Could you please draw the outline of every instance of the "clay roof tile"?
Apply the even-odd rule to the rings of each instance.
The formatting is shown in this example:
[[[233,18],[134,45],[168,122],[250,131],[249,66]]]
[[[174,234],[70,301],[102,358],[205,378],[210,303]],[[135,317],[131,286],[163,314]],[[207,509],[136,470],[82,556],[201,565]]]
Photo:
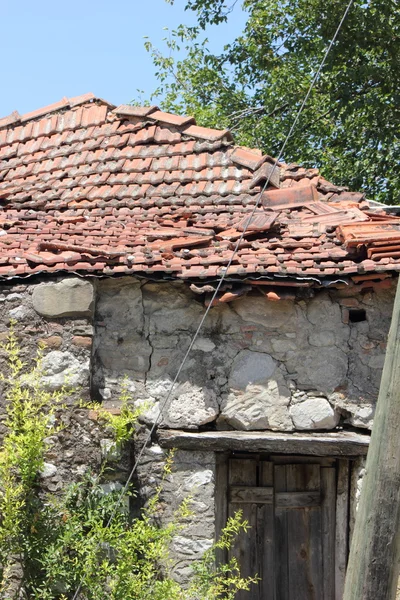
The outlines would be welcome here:
[[[144,106],[122,105],[117,106],[112,112],[119,116],[119,115],[123,116],[140,117],[146,117],[152,113],[159,110],[157,106]]]
[[[21,117],[17,111],[13,111],[10,115],[6,117],[0,118],[0,129],[4,128],[17,123],[20,123],[21,119]]]
[[[194,125],[194,119],[164,112],[155,107],[114,106],[90,93],[61,101],[23,115],[15,113],[0,120],[0,277],[21,277],[43,272],[71,271],[107,275],[132,273],[203,280],[220,276],[231,258],[233,249],[239,246],[226,275],[251,281],[253,286],[279,276],[281,285],[311,285],[320,279],[361,277],[353,284],[372,286],[382,277],[400,269],[400,219],[368,204],[363,195],[329,183],[314,170],[295,165],[282,165],[257,150],[233,146],[231,133]],[[270,185],[260,198],[260,188],[269,180]],[[236,297],[233,290],[226,298]]]
[[[183,132],[186,135],[194,138],[199,139],[210,141],[215,141],[224,139],[227,141],[232,141],[232,136],[229,130],[221,130],[211,129],[194,125],[190,125],[184,129]]]

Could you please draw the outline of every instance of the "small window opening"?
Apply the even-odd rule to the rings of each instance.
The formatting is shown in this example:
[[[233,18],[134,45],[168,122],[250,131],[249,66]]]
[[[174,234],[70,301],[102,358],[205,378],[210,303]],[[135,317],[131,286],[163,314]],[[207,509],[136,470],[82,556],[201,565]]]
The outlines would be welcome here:
[[[361,322],[366,320],[366,311],[363,309],[350,309],[349,312],[349,321],[353,323]]]

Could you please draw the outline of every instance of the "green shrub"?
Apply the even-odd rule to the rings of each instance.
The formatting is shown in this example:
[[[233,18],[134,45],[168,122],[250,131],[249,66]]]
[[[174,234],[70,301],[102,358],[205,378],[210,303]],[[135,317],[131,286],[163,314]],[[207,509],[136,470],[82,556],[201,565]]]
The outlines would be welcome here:
[[[183,502],[172,522],[160,528],[155,522],[161,488],[157,489],[147,508],[142,511],[140,518],[131,519],[124,502],[115,510],[122,492],[105,493],[100,484],[105,464],[96,475],[87,473],[83,480],[69,487],[58,496],[44,495],[39,486],[39,476],[48,446],[46,440],[61,429],[60,419],[67,390],[49,392],[41,387],[40,355],[32,371],[25,374],[15,333],[11,327],[7,343],[3,346],[8,358],[9,372],[2,376],[7,406],[6,432],[0,452],[0,596],[5,599],[25,598],[29,600],[70,600],[80,588],[79,598],[90,600],[197,600],[233,599],[239,589],[248,589],[255,578],[241,579],[239,566],[234,558],[221,567],[215,568],[215,554],[218,549],[230,547],[236,534],[247,527],[240,514],[230,519],[221,537],[195,566],[189,589],[184,589],[171,578],[168,551],[173,536],[184,527],[180,523],[190,510],[190,498]],[[129,396],[124,386],[120,415],[111,415],[98,406],[99,422],[112,431],[117,446],[127,443],[133,433],[139,413],[130,407]],[[166,462],[165,476],[171,471],[172,461],[172,456]],[[134,491],[128,488],[127,497]]]

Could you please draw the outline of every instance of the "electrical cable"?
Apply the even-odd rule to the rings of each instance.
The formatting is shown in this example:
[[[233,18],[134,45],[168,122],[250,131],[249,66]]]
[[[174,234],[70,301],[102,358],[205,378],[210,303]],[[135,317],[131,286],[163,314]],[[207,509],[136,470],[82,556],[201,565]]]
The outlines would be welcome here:
[[[247,230],[262,199],[263,194],[267,187],[277,167],[285,149],[314,86],[317,81],[329,54],[337,38],[341,28],[354,1],[355,0],[349,0],[348,4],[334,35],[312,80],[305,97],[297,113],[293,123],[287,135],[271,170],[262,188],[259,193],[249,218],[245,222],[243,230],[239,238],[236,243],[226,267],[221,267],[222,273],[211,299],[191,341],[177,372],[168,392],[162,403],[160,403],[159,412],[138,454],[124,486],[120,493],[113,510],[106,524],[107,529],[113,520],[125,496],[145,450],[157,426],[160,417],[169,400],[184,366],[203,325],[223,283],[230,267],[239,249]],[[82,587],[82,581],[78,587],[72,599],[77,600],[78,595]]]

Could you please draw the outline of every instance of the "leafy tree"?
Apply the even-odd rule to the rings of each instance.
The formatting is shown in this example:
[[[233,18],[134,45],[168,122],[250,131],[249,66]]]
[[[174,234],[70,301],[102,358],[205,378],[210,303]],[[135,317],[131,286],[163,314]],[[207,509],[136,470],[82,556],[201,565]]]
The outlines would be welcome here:
[[[206,32],[208,27],[228,20],[230,12],[238,8],[238,0],[187,0],[186,9],[197,13],[196,27],[179,26],[166,41],[169,55],[164,55],[147,40],[146,45],[153,57],[159,84],[152,97],[162,100],[161,104],[167,110],[195,115],[199,124],[214,127],[230,127],[238,144],[260,147],[266,153],[277,155],[327,47],[344,13],[348,0],[243,0],[246,20],[242,34],[234,40],[228,40],[220,55],[209,53]],[[285,151],[285,160],[321,168],[325,177],[356,190],[364,190],[370,198],[389,203],[400,203],[400,5],[397,0],[355,0],[328,59],[322,74],[310,97],[296,129]]]

